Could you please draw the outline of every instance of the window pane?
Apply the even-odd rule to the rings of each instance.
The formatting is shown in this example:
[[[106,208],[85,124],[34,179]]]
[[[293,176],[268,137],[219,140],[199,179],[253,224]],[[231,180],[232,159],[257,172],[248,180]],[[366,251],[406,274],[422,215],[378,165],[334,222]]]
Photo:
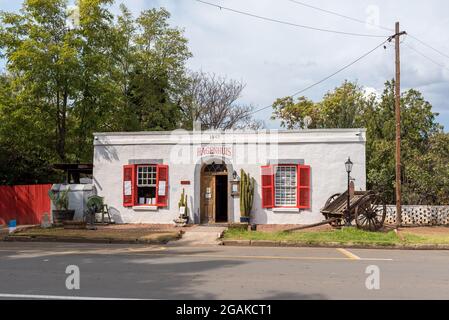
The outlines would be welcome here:
[[[139,166],[138,169],[138,186],[141,187],[155,187],[156,185],[156,166]]]
[[[277,166],[275,174],[275,206],[281,206],[292,207],[297,205],[297,166]]]

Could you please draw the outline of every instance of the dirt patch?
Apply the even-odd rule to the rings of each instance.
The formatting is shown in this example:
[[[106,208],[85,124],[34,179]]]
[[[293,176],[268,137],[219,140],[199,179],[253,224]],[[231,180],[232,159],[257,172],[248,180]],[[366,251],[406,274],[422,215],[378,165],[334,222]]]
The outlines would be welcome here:
[[[56,241],[60,240],[75,239],[90,241],[104,240],[111,241],[124,241],[137,242],[142,241],[159,243],[164,243],[171,240],[177,240],[180,236],[180,229],[164,230],[160,229],[156,230],[141,227],[135,228],[117,228],[99,227],[98,230],[69,230],[61,228],[51,228],[49,229],[35,228],[17,232],[10,236],[14,241],[14,237],[28,237],[32,239],[53,239]]]

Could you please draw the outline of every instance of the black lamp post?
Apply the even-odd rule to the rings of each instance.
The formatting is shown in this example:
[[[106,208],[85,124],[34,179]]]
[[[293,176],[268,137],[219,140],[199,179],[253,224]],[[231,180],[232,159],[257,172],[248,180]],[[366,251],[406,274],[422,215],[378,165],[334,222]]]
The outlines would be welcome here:
[[[347,186],[347,201],[346,220],[346,226],[351,226],[350,207],[350,176],[352,171],[353,163],[349,157],[345,164],[346,170],[348,175]]]

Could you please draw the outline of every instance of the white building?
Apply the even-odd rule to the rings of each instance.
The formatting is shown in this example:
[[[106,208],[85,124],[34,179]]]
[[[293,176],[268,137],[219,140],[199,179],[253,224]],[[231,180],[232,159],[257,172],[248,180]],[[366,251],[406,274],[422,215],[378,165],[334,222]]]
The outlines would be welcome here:
[[[239,195],[233,194],[242,169],[256,179],[256,184],[252,214],[252,224],[308,224],[323,221],[320,211],[329,196],[347,190],[347,176],[344,163],[350,157],[354,164],[352,175],[357,190],[366,190],[366,174],[365,155],[366,133],[364,129],[337,130],[206,132],[186,132],[96,133],[94,144],[94,184],[98,194],[105,198],[116,223],[140,223],[171,224],[179,215],[178,204],[183,188],[188,196],[188,212],[193,223],[231,223],[240,221]]]

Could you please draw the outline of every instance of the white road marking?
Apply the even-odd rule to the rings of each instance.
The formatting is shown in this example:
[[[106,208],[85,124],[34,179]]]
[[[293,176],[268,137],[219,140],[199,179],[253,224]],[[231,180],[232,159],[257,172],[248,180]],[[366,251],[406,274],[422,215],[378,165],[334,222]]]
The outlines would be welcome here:
[[[50,300],[105,300],[103,301],[110,300],[140,300],[142,299],[120,298],[116,298],[94,297],[89,297],[71,296],[67,296],[45,295],[41,295],[19,294],[4,294],[0,293],[0,298],[22,299],[29,299]]]

